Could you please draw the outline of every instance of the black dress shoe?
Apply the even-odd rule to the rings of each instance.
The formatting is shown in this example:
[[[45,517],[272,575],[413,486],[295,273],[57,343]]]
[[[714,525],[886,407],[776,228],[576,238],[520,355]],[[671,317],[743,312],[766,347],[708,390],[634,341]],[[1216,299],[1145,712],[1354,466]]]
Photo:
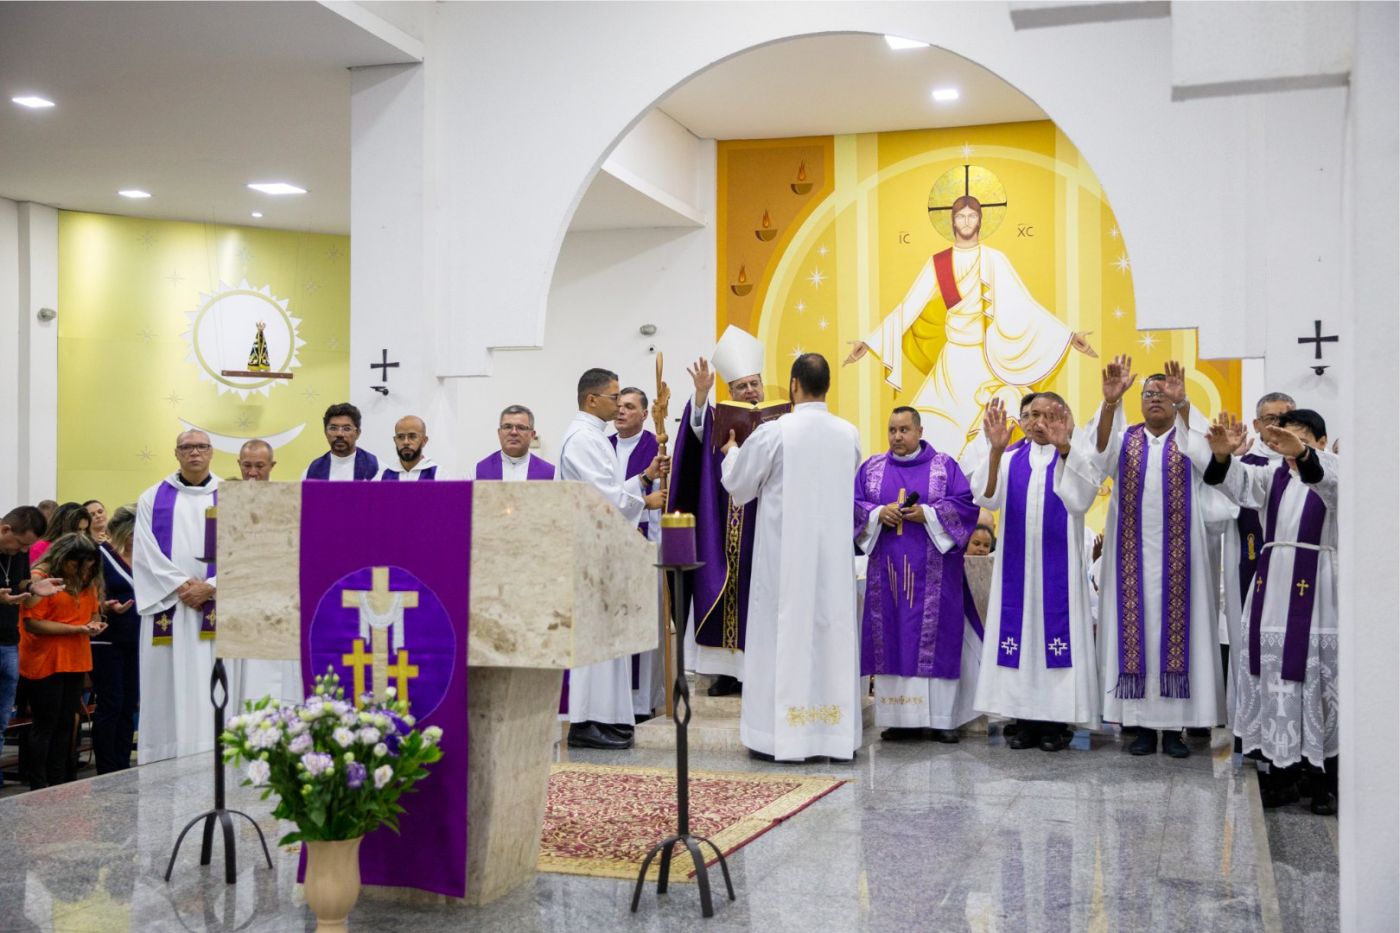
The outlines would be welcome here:
[[[1264,809],[1272,809],[1296,802],[1300,799],[1296,784],[1291,782],[1278,786],[1266,786],[1262,780],[1260,786],[1261,804]]]
[[[881,732],[880,737],[882,741],[906,741],[919,740],[923,738],[923,730],[919,728],[895,727],[885,729]]]
[[[1062,730],[1056,729],[1052,731],[1044,733],[1040,736],[1039,747],[1042,751],[1051,752],[1058,752],[1063,750],[1069,746],[1069,737],[1068,739]]]
[[[1205,738],[1209,739],[1212,735],[1212,729],[1207,727],[1191,727],[1186,729],[1186,736],[1189,738]]]
[[[1008,748],[1019,750],[1028,749],[1037,747],[1039,739],[1038,732],[1023,723],[1015,734],[1007,742]]]
[[[1173,731],[1164,731],[1162,738],[1162,752],[1172,758],[1181,759],[1189,757],[1190,753],[1179,732]]]
[[[732,676],[720,674],[707,690],[707,695],[711,697],[719,697],[742,694],[742,682]]]
[[[748,749],[748,754],[751,759],[768,762],[776,762],[775,756],[752,749]]]
[[[634,735],[634,726],[626,724],[607,723],[605,724],[598,724],[598,728],[603,734],[625,742],[630,748]]]
[[[1003,725],[1001,731],[1004,738],[1009,739],[1018,733],[1022,729],[1019,720],[1011,719]]]
[[[568,746],[572,748],[589,748],[607,750],[618,750],[630,748],[632,744],[631,735],[623,738],[603,730],[598,723],[592,722],[570,724],[568,739]]]
[[[960,738],[957,730],[947,729],[929,729],[929,738],[936,742],[944,744],[956,744],[960,742]]]
[[[1335,797],[1329,792],[1324,792],[1311,797],[1310,809],[1313,814],[1326,816],[1336,815],[1337,810]]]
[[[1129,753],[1134,756],[1143,756],[1156,754],[1158,745],[1158,735],[1156,730],[1148,729],[1139,727],[1136,731],[1136,737],[1129,747]]]

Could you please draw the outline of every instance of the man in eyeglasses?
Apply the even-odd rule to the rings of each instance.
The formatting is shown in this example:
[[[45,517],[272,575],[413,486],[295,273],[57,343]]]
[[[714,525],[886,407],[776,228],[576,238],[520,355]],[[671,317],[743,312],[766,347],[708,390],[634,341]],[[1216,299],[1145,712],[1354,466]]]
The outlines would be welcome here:
[[[669,458],[657,454],[640,474],[624,479],[615,452],[604,431],[606,423],[615,419],[621,394],[617,373],[595,367],[582,374],[577,387],[578,411],[560,442],[560,479],[587,482],[595,486],[629,523],[636,525],[647,510],[662,508],[666,494],[660,490],[646,492],[668,472]],[[569,747],[620,749],[632,747],[634,721],[630,656],[626,656],[571,670],[568,687]]]
[[[524,405],[514,404],[507,407],[501,412],[498,423],[499,450],[489,455],[475,465],[475,479],[480,480],[523,481],[528,480],[544,481],[555,479],[556,469],[553,464],[532,453],[530,448],[536,436],[533,412]]]
[[[1180,759],[1190,754],[1181,734],[1183,728],[1209,729],[1224,722],[1224,693],[1218,648],[1217,585],[1212,569],[1209,525],[1229,519],[1232,509],[1219,493],[1205,485],[1189,454],[1205,449],[1199,434],[1206,422],[1193,418],[1187,398],[1184,367],[1168,360],[1163,373],[1148,376],[1142,384],[1140,407],[1143,423],[1127,426],[1121,401],[1135,379],[1128,356],[1119,356],[1103,371],[1103,404],[1093,427],[1097,448],[1090,453],[1091,474],[1079,473],[1093,483],[1111,476],[1113,484],[1104,536],[1098,643],[1105,720],[1137,729],[1129,750],[1132,755],[1155,755],[1161,731],[1161,751]],[[1071,457],[1065,470],[1080,472],[1086,460]],[[1193,429],[1199,444],[1190,444]]]
[[[303,474],[305,479],[342,481],[355,480],[374,480],[381,474],[377,458],[367,451],[357,447],[361,426],[361,413],[357,407],[349,403],[340,403],[329,406],[323,416],[323,428],[330,451],[310,463]]]
[[[394,427],[393,444],[399,459],[398,468],[385,467],[378,478],[382,481],[412,481],[446,479],[440,473],[439,466],[423,454],[428,441],[425,422],[419,416],[407,415],[398,420]]]
[[[142,494],[138,501],[132,567],[136,608],[141,617],[139,656],[141,695],[141,719],[138,739],[139,764],[211,750],[214,738],[207,692],[214,660],[215,596],[214,566],[200,561],[204,551],[205,508],[214,505],[219,479],[210,472],[212,449],[209,437],[202,430],[180,433],[175,447],[178,469]]]

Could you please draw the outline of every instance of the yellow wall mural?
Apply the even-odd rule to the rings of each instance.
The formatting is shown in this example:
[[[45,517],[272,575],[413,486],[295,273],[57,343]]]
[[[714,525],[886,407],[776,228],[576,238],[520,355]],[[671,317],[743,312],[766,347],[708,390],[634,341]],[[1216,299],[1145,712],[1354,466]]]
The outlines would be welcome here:
[[[326,405],[345,399],[348,389],[349,309],[349,242],[348,237],[68,212],[59,213],[59,401],[58,494],[59,500],[100,498],[111,508],[134,501],[141,491],[175,468],[174,443],[178,432],[193,426],[209,432],[215,450],[214,473],[237,478],[236,452],[246,438],[264,437],[276,447],[276,479],[296,479],[308,461],[325,451],[319,422]],[[261,322],[270,373],[292,373],[292,379],[224,374],[248,370]]]
[[[765,380],[770,398],[784,394],[790,361],[801,351],[821,352],[833,366],[831,410],[858,425],[867,454],[884,449],[887,413],[898,404],[921,410],[927,440],[956,456],[976,434],[985,402],[1000,395],[1014,414],[1022,393],[1047,388],[1065,396],[1078,420],[1087,420],[1100,401],[1100,367],[1115,353],[1131,354],[1136,372],[1146,376],[1173,358],[1187,365],[1191,400],[1207,415],[1239,406],[1239,362],[1198,361],[1195,331],[1139,331],[1136,322],[1130,253],[1094,172],[1066,136],[1050,120],[1009,124],[816,138],[720,142],[718,150],[717,334],[732,323],[758,336],[765,346]],[[980,204],[980,230],[972,211],[969,240],[982,250],[954,250],[953,206],[966,194]]]

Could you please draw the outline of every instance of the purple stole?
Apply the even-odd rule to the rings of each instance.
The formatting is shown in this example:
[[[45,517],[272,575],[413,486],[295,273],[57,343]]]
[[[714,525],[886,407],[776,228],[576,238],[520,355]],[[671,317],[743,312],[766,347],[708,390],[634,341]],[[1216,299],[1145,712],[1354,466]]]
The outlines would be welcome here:
[[[360,448],[356,448],[353,479],[359,481],[376,479],[380,473],[377,461],[373,454]],[[321,480],[329,480],[330,476],[331,455],[329,451],[312,462],[307,470],[306,479]]]
[[[400,471],[396,471],[391,469],[386,469],[381,479],[383,481],[400,481]],[[431,480],[435,480],[437,466],[435,465],[425,470],[421,471],[420,481]]]
[[[1240,508],[1236,523],[1236,529],[1239,537],[1240,553],[1238,562],[1239,594],[1242,606],[1246,599],[1254,577],[1260,552],[1264,539],[1263,531],[1257,510]],[[1252,465],[1269,465],[1269,458],[1250,453],[1239,457],[1241,462]]]
[[[883,529],[871,554],[861,638],[862,676],[873,674],[958,680],[960,675],[964,622],[971,623],[981,638],[982,628],[963,573],[963,552],[976,524],[978,510],[966,480],[954,460],[921,441],[919,455],[901,462],[887,452],[870,458],[857,473],[855,515],[857,536],[865,529],[871,513],[897,498],[901,490],[919,493],[921,504],[931,506],[944,530],[955,540],[955,550],[940,554],[921,525],[909,523],[901,536],[896,529]]]
[[[659,451],[659,445],[654,434],[649,431],[643,430],[639,440],[629,456],[624,478],[628,479],[645,471]],[[649,524],[646,520],[637,525],[644,537],[649,534]],[[618,442],[617,434],[609,436],[609,441],[615,450]]]
[[[1296,682],[1304,680],[1319,557],[1319,550],[1326,513],[1325,503],[1314,491],[1308,490],[1300,521],[1296,543],[1310,546],[1295,548],[1294,570],[1298,577],[1297,582],[1291,583],[1282,660],[1281,679]],[[1259,558],[1249,624],[1249,669],[1254,677],[1260,676],[1260,639],[1262,614],[1271,554],[1275,540],[1278,511],[1285,491],[1292,478],[1287,462],[1282,462],[1273,475],[1268,499],[1265,544]]]
[[[1030,460],[1031,444],[1024,443],[1013,455],[1008,473],[1005,531],[998,553],[1002,554],[1001,606],[998,653],[998,666],[1019,669],[1024,611],[1026,518],[1027,490],[1032,479]],[[1045,468],[1045,503],[1039,535],[1043,549],[1043,597],[1045,656],[1046,668],[1069,668],[1073,664],[1070,639],[1068,578],[1069,558],[1067,541],[1068,515],[1063,503],[1053,490],[1054,473],[1059,457],[1057,450]]]
[[[479,480],[503,480],[503,469],[501,461],[501,455],[498,450],[477,463],[475,470],[475,478]],[[527,468],[527,481],[541,481],[554,480],[556,466],[530,453]]]
[[[152,513],[152,533],[162,553],[168,559],[172,558],[174,513],[180,491],[168,481],[162,481],[157,488]],[[156,614],[153,620],[152,633],[152,644],[156,646],[173,644],[173,621],[175,608],[171,607]],[[203,606],[199,638],[203,640],[213,640],[216,633],[215,601],[211,600]],[[215,575],[215,565],[211,562],[206,565],[206,578]],[[217,504],[217,489],[211,499]]]
[[[1189,651],[1191,611],[1191,549],[1192,467],[1189,459],[1177,448],[1175,428],[1166,437],[1162,461],[1164,549],[1160,659],[1160,695],[1165,698],[1189,699]],[[1142,532],[1143,491],[1149,455],[1146,426],[1139,424],[1127,429],[1123,440],[1118,468],[1118,584],[1117,589],[1119,678],[1113,695],[1123,699],[1142,699],[1145,695],[1145,603]]]

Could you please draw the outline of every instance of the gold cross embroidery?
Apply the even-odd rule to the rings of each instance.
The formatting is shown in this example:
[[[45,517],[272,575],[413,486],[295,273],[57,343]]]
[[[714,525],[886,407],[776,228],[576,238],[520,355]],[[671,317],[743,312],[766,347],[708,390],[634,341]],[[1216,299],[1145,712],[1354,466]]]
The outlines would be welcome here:
[[[366,598],[371,609],[378,613],[385,613],[392,607],[393,598],[397,596],[402,609],[416,608],[419,604],[419,594],[415,591],[390,591],[389,586],[389,567],[372,567],[372,585],[370,590],[355,590],[347,589],[342,591],[342,606],[347,607],[359,607],[362,595]],[[390,628],[371,628],[371,646],[372,652],[371,671],[372,679],[371,688],[375,696],[382,699],[386,693],[390,673],[389,654]],[[355,702],[359,703],[364,686],[362,668],[357,666],[355,680]],[[363,652],[362,641],[358,651]]]
[[[1299,597],[1304,597],[1309,586],[1306,580],[1300,579],[1295,585],[1298,591]]]

